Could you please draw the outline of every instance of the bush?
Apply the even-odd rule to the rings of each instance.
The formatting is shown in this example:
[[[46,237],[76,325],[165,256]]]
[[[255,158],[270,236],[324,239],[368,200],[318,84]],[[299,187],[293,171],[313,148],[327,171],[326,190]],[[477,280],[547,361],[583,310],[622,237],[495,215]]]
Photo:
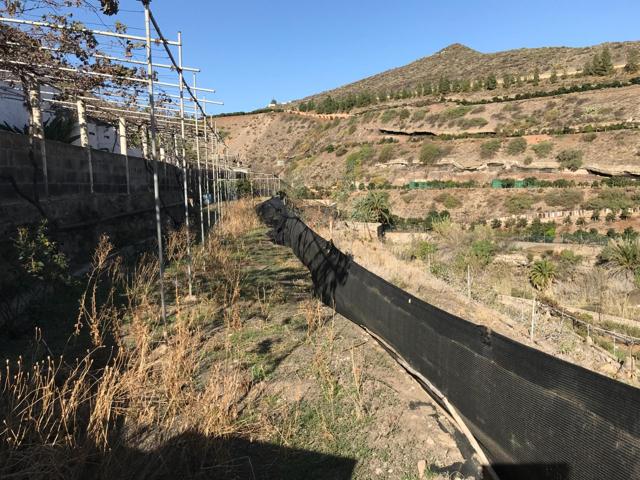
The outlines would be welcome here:
[[[408,119],[411,115],[409,110],[405,108],[405,109],[400,110],[398,117],[400,120],[404,120]]]
[[[527,143],[525,139],[521,137],[517,137],[519,138],[514,138],[508,142],[506,149],[509,155],[516,155],[524,153],[527,147]]]
[[[531,156],[527,156],[524,160],[524,164],[526,165],[530,165],[533,161],[533,158]]]
[[[463,203],[455,196],[449,193],[445,192],[440,194],[435,197],[435,201],[436,201],[444,205],[444,207],[448,209],[452,209],[459,208]]]
[[[610,190],[608,189],[601,192],[600,191],[596,197],[590,199],[583,205],[586,209],[595,210],[609,209],[615,211],[619,211],[626,208],[630,208],[634,206],[634,201],[626,195],[623,191],[617,190]]]
[[[568,169],[572,171],[576,171],[582,166],[582,162],[583,152],[579,150],[572,150],[568,149],[566,150],[562,150],[556,157],[556,159],[563,168]]]
[[[433,243],[426,241],[420,241],[412,248],[412,256],[420,260],[428,260],[432,255],[436,253],[437,249],[437,245]]]
[[[502,224],[501,220],[500,220],[496,218],[492,220],[490,225],[492,229],[497,229],[501,228]]]
[[[416,110],[414,112],[411,120],[415,122],[419,122],[423,121],[425,117],[427,112],[424,110]]]
[[[486,159],[494,157],[499,150],[501,145],[501,141],[497,139],[493,139],[483,143],[480,147],[480,154],[481,158],[485,158]]]
[[[497,249],[496,245],[490,240],[485,239],[483,240],[478,240],[472,243],[470,251],[471,257],[476,263],[484,266],[489,264],[493,259],[496,253]]]
[[[381,150],[378,156],[378,161],[382,163],[387,162],[393,158],[394,154],[394,146],[390,144],[386,144]]]
[[[434,143],[430,142],[424,142],[420,150],[419,158],[422,163],[426,165],[431,165],[435,163],[440,159],[444,157],[448,153],[447,150]]]
[[[510,214],[520,214],[530,210],[535,202],[535,198],[529,194],[520,194],[511,196],[504,201],[504,205],[507,210]]]
[[[398,114],[397,110],[385,110],[382,115],[380,119],[381,123],[387,123],[394,119],[398,116]]]
[[[550,154],[553,149],[553,144],[548,141],[544,141],[534,145],[531,147],[534,152],[538,158],[546,158]]]
[[[597,138],[597,134],[594,132],[589,132],[591,133],[587,133],[582,136],[582,141],[587,142],[592,142]]]
[[[582,191],[578,190],[560,189],[562,190],[549,191],[544,196],[545,203],[550,206],[558,206],[567,209],[571,209],[583,201],[584,195]]]

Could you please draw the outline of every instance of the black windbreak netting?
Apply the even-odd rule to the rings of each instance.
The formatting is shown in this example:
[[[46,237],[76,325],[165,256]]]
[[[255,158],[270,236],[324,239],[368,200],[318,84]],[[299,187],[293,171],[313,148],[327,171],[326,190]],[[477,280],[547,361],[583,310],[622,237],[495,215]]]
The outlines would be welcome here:
[[[258,206],[258,214],[272,229],[275,242],[290,247],[311,273],[316,292],[325,303],[347,318],[380,336],[412,366],[445,395],[463,417],[474,435],[485,449],[501,479],[640,479],[640,390],[548,355],[439,309],[394,286],[360,266],[310,229],[297,217],[289,212],[280,199],[274,198]]]

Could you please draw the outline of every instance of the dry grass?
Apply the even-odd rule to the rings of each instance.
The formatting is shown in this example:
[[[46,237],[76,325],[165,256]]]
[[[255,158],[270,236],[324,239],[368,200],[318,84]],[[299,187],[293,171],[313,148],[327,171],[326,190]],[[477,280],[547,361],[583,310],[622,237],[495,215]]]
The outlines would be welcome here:
[[[203,348],[205,337],[189,309],[178,309],[169,326],[159,337],[156,292],[158,264],[153,256],[143,256],[128,276],[107,238],[102,238],[94,256],[85,291],[82,296],[74,336],[87,333],[93,347],[81,358],[49,358],[34,365],[25,365],[21,359],[14,363],[8,362],[0,377],[0,477],[40,479],[63,478],[116,478],[138,469],[140,478],[163,478],[175,467],[164,465],[150,453],[172,439],[185,435],[190,441],[178,442],[171,450],[171,456],[189,463],[194,451],[213,447],[213,441],[254,427],[238,421],[242,400],[249,389],[249,378],[233,361],[232,351],[205,371]],[[206,304],[220,303],[227,329],[241,329],[239,306],[241,272],[233,251],[224,245],[227,237],[242,235],[259,224],[249,202],[238,202],[229,208],[230,219],[210,239],[207,245],[195,249],[193,261],[197,273],[202,274],[213,268],[224,273],[218,281],[207,286]],[[174,275],[176,284],[184,285],[184,272],[180,271],[188,250],[184,231],[171,234],[168,244],[169,257],[178,267]],[[123,293],[126,301],[119,301],[118,291]]]

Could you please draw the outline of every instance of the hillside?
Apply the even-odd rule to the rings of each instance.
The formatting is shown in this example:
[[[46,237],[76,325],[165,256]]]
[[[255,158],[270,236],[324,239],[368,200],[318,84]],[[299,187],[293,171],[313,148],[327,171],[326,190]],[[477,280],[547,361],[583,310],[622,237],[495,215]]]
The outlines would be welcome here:
[[[498,76],[498,83],[505,74],[531,79],[537,69],[541,78],[549,77],[554,69],[560,77],[564,74],[571,75],[582,69],[585,64],[589,62],[594,55],[605,47],[609,49],[614,66],[622,66],[626,63],[629,52],[640,48],[640,41],[606,43],[599,45],[579,48],[563,47],[524,48],[493,53],[482,53],[460,44],[453,44],[430,56],[424,57],[404,66],[392,69],[340,87],[305,98],[306,101],[313,99],[317,100],[327,96],[339,97],[366,92],[388,92],[406,89],[415,89],[426,82],[437,84],[441,78],[467,80],[472,81],[485,78],[490,75]]]

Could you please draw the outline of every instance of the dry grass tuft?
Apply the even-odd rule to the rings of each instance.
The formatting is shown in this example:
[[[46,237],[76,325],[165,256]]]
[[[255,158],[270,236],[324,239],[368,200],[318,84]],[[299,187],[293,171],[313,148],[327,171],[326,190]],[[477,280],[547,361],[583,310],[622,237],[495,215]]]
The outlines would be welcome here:
[[[155,257],[144,254],[127,275],[107,238],[103,237],[98,244],[80,303],[74,335],[88,334],[92,347],[82,358],[49,358],[28,367],[22,360],[7,362],[0,378],[0,478],[112,478],[131,474],[130,468],[138,468],[141,478],[165,478],[173,464],[140,452],[150,452],[182,434],[198,440],[179,442],[172,446],[171,455],[184,462],[193,457],[193,448],[208,448],[214,440],[252,428],[238,421],[241,406],[251,384],[247,373],[240,370],[231,352],[211,366],[203,353],[205,335],[191,320],[191,313],[178,310],[162,337],[158,331],[157,279],[158,263]],[[241,235],[259,225],[251,203],[243,201],[229,207],[229,219],[206,244],[195,249],[193,263],[204,277],[213,271],[224,273],[207,285],[213,301],[219,300],[223,307],[225,328],[236,331],[241,328],[239,300],[243,278],[237,253],[225,244],[225,238]],[[184,272],[178,272],[187,252],[186,233],[180,230],[169,237],[168,257],[179,266],[174,280],[184,286]],[[200,455],[214,465],[216,456]]]

